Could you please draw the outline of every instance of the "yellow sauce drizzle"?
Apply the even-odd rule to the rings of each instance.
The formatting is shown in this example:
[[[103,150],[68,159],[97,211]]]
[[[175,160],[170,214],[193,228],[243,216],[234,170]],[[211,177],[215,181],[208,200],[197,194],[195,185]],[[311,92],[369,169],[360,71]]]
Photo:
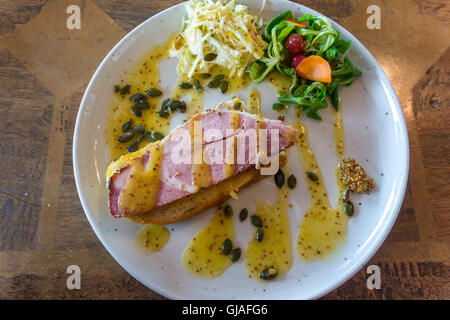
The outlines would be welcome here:
[[[289,192],[289,188],[285,185],[282,189],[278,189],[276,203],[272,204],[264,200],[256,199],[256,211],[252,214],[258,216],[262,219],[264,235],[261,242],[256,241],[256,227],[254,233],[245,250],[245,263],[248,274],[250,278],[261,280],[260,273],[267,267],[275,267],[278,272],[278,278],[287,272],[292,267],[292,255],[291,244],[287,211]]]
[[[165,245],[167,243],[170,236],[170,232],[165,226],[149,224],[141,228],[138,232],[136,238],[136,242],[138,246],[148,253],[156,252],[161,250]]]
[[[254,87],[252,87],[249,89],[248,96],[247,109],[246,111],[253,114],[260,114],[260,94],[258,90]]]
[[[137,160],[136,164],[132,167],[131,172],[123,189],[119,197],[119,208],[121,212],[125,212],[132,215],[135,213],[140,213],[150,211],[155,205],[159,184],[160,163],[162,151],[162,146],[158,143],[153,143],[149,151],[150,157],[145,167],[140,158]]]
[[[327,192],[325,188],[321,172],[314,155],[308,143],[306,128],[297,120],[293,126],[299,131],[299,139],[297,145],[300,161],[305,172],[313,172],[318,177],[318,181],[313,181],[305,174],[304,179],[307,185],[310,203],[309,208],[306,212],[298,230],[296,245],[296,250],[300,258],[306,261],[312,261],[323,257],[331,253],[346,238],[348,218],[343,211],[343,207],[340,205],[335,209],[330,208]],[[342,128],[342,124],[340,124],[335,131],[335,139],[338,137],[343,137]],[[341,142],[336,148],[336,152],[344,152],[343,138]]]
[[[209,167],[208,162],[203,159],[203,145],[202,147],[203,136],[200,121],[195,121],[195,118],[190,127],[191,140],[193,153],[192,174],[192,178],[194,186],[198,189],[204,187],[209,186],[211,182],[210,171]]]
[[[160,101],[162,96],[158,97],[153,97],[147,96],[150,108],[142,111],[142,117],[137,117],[132,114],[130,110],[133,104],[129,99],[131,95],[138,92],[143,93],[148,89],[153,88],[159,88],[159,77],[158,66],[161,61],[167,59],[169,55],[169,51],[173,37],[170,37],[162,46],[154,46],[150,48],[144,53],[142,58],[137,62],[135,67],[132,72],[124,72],[123,76],[124,78],[118,85],[122,86],[131,85],[130,93],[123,96],[113,92],[113,87],[111,90],[113,98],[107,114],[105,134],[105,139],[109,152],[111,161],[126,153],[127,143],[118,142],[118,138],[122,133],[121,129],[123,124],[131,119],[133,120],[133,126],[137,125],[141,125],[145,127],[147,131],[158,131],[165,135],[169,132],[170,119],[157,116],[156,111],[160,109]],[[146,141],[142,141],[141,146],[145,145]]]
[[[225,163],[223,169],[223,173],[224,179],[231,177],[234,173],[235,163],[235,157],[237,144],[236,143],[236,135],[226,140],[226,146]],[[229,112],[229,129],[236,130],[239,126],[240,118],[240,114],[237,112]]]
[[[233,241],[233,230],[232,217],[225,217],[223,207],[220,206],[209,223],[194,235],[194,236],[184,250],[181,257],[182,264],[188,273],[201,277],[208,278],[213,278],[219,276],[230,266],[232,262],[229,256],[225,256],[221,249],[222,244],[227,238]]]

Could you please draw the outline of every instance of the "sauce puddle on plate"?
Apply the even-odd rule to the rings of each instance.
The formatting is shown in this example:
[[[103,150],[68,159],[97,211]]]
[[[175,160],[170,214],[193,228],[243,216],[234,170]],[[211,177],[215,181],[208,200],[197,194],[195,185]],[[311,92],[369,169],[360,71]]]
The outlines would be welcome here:
[[[336,181],[338,196],[338,204],[336,208],[331,208],[329,202],[328,195],[321,172],[314,155],[309,145],[306,129],[297,119],[294,126],[299,132],[299,140],[296,144],[298,151],[300,161],[305,172],[304,179],[307,185],[310,204],[298,229],[296,244],[296,250],[298,255],[302,260],[309,261],[313,261],[321,258],[331,253],[340,244],[346,239],[348,218],[343,209],[343,202],[340,196],[344,190],[344,186],[339,182],[336,175]],[[335,112],[333,121],[334,129],[335,151],[339,161],[344,155],[344,139],[342,122],[340,112]]]
[[[195,234],[182,253],[181,260],[183,266],[188,273],[197,276],[205,278],[214,278],[220,276],[232,263],[231,258],[223,254],[221,247],[226,239],[233,241],[233,230],[232,217],[226,217],[224,211],[225,204],[222,204],[216,211],[213,217],[208,224]]]
[[[141,228],[138,232],[136,238],[136,242],[139,247],[144,249],[145,253],[151,253],[159,251],[163,248],[168,241],[170,236],[170,232],[165,226],[149,224]]]
[[[261,241],[256,240],[256,235],[258,228],[256,227],[251,239],[248,244],[245,250],[245,264],[249,278],[261,280],[260,275],[263,270],[270,267],[275,268],[278,273],[278,277],[286,273],[292,267],[292,253],[290,239],[289,225],[287,213],[289,190],[285,183],[282,189],[278,189],[276,202],[273,204],[264,200],[256,199],[256,209],[253,215],[258,216],[262,221],[263,237]]]

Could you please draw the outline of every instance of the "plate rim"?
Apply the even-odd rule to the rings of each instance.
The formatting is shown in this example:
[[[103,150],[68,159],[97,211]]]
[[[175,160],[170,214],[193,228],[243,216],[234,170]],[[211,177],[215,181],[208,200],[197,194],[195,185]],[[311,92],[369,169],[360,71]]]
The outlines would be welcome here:
[[[356,274],[375,254],[379,249],[392,229],[400,211],[404,198],[408,180],[410,156],[408,133],[405,120],[399,100],[395,91],[384,70],[368,49],[350,32],[345,28],[325,15],[304,5],[286,0],[276,0],[281,2],[293,5],[303,11],[308,10],[314,14],[326,17],[334,26],[338,26],[352,41],[352,45],[357,44],[362,49],[362,56],[367,57],[370,62],[375,66],[381,78],[380,81],[384,86],[384,92],[390,95],[390,110],[395,111],[398,118],[401,139],[404,143],[402,145],[403,149],[400,153],[405,156],[405,162],[400,183],[397,189],[393,203],[387,210],[390,214],[376,237],[371,240],[369,245],[359,259],[360,263],[355,263],[334,282],[326,289],[301,299],[317,299],[327,294],[340,286]],[[148,288],[169,299],[187,299],[183,295],[173,292],[167,292],[162,288],[153,286],[145,281],[138,275],[125,266],[125,263],[118,258],[113,248],[107,244],[102,234],[94,222],[83,194],[83,190],[81,186],[78,164],[78,146],[77,141],[80,133],[79,129],[82,116],[85,110],[90,90],[104,65],[117,51],[126,42],[146,24],[151,20],[156,19],[168,11],[185,5],[187,1],[170,7],[148,18],[127,33],[108,53],[98,66],[95,72],[92,76],[84,92],[77,114],[72,144],[72,156],[74,177],[78,195],[84,212],[95,234],[107,251],[121,267],[142,284]],[[295,297],[291,299],[299,299]]]

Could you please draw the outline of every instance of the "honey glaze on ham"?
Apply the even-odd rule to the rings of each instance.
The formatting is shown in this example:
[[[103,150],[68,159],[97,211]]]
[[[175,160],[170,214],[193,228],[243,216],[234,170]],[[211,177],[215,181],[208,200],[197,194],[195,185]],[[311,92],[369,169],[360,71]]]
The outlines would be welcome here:
[[[265,119],[260,116],[233,110],[226,104],[221,104],[218,108],[192,116],[188,121],[174,130],[163,140],[150,144],[134,153],[123,156],[109,166],[107,173],[110,212],[113,217],[133,216],[145,213],[196,192],[200,189],[213,185],[255,166],[252,156],[259,151],[259,146],[252,145],[246,137],[256,129],[265,129],[267,138],[267,156],[275,154],[293,145],[297,138],[297,131],[277,120],[271,120]],[[172,157],[173,150],[180,147],[180,141],[178,133],[182,130],[188,130],[191,137],[191,160],[186,163],[174,163]],[[279,144],[272,151],[270,142],[271,136],[270,129],[278,129]],[[216,136],[205,133],[210,129],[215,129]],[[201,140],[192,138],[200,136]],[[240,162],[236,163],[239,154]],[[222,154],[216,152],[223,149]],[[248,143],[235,143],[239,141]]]

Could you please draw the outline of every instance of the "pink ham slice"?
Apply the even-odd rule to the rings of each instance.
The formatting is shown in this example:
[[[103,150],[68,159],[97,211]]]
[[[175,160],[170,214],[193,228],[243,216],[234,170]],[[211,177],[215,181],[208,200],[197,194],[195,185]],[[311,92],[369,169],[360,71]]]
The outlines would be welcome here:
[[[297,131],[277,120],[265,119],[249,113],[229,110],[223,104],[216,109],[196,115],[187,122],[173,130],[162,142],[163,149],[161,159],[159,188],[154,209],[165,205],[198,191],[194,186],[191,164],[177,164],[172,161],[172,150],[180,141],[172,138],[176,136],[178,130],[188,130],[193,118],[201,123],[204,135],[207,129],[215,129],[223,135],[217,137],[203,136],[203,152],[209,156],[216,149],[218,143],[224,146],[223,159],[225,158],[225,147],[227,139],[231,139],[236,136],[235,142],[249,130],[257,128],[267,130],[268,144],[267,152],[269,156],[286,149],[293,145],[297,139]],[[151,154],[146,152],[112,174],[108,182],[110,214],[114,217],[121,217],[140,214],[145,212],[136,212],[132,214],[127,212],[121,212],[118,204],[121,192],[128,179],[132,167],[137,161],[141,161],[145,165],[149,160]],[[250,159],[250,146],[248,142],[244,144],[237,143],[233,173],[235,175],[255,166],[254,159]],[[209,170],[211,181],[211,185],[216,184],[226,179],[224,175],[224,161],[218,161],[222,163],[209,163]],[[230,121],[230,116],[232,112],[239,112],[239,126],[233,133],[228,132]],[[278,129],[279,144],[270,149],[270,129]],[[236,163],[238,153],[246,155],[240,158],[240,163]]]

